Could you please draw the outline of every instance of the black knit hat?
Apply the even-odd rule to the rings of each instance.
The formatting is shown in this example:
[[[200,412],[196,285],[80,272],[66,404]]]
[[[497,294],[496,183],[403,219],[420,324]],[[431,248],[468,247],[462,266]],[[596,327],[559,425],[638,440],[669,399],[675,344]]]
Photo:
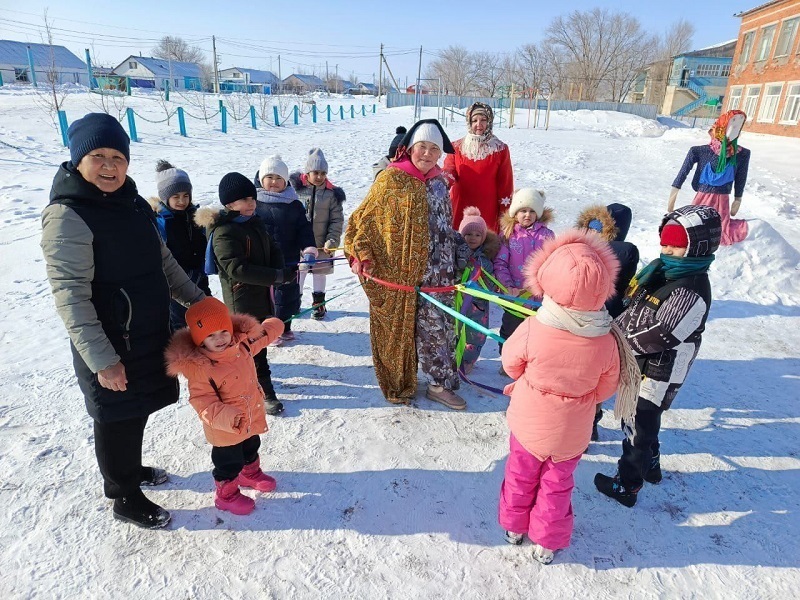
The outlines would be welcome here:
[[[245,176],[237,172],[230,172],[223,177],[219,184],[219,195],[220,201],[223,205],[227,205],[238,200],[249,197],[256,198],[257,192],[254,184]]]
[[[73,165],[77,167],[83,157],[90,152],[99,148],[109,148],[117,150],[124,155],[126,161],[130,162],[130,138],[116,118],[104,113],[90,113],[75,121],[69,127],[67,133],[70,151],[70,159]]]
[[[390,160],[394,158],[401,141],[402,141],[403,137],[407,130],[404,126],[398,126],[396,129],[396,135],[393,139],[389,147],[389,151],[387,156]]]

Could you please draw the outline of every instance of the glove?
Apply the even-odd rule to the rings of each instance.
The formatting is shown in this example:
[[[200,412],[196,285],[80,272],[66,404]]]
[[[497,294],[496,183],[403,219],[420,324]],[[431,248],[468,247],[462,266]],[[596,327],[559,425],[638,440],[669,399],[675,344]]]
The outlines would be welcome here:
[[[672,212],[674,209],[676,200],[679,192],[679,188],[672,187],[671,190],[668,202],[668,208],[667,212]]]
[[[337,247],[337,242],[331,240],[327,240],[322,248],[328,253],[332,254],[334,253]]]
[[[281,269],[277,269],[277,274],[275,279],[274,284],[279,285],[293,280],[295,276],[295,272],[293,268],[288,267]]]
[[[302,271],[309,271],[316,262],[316,257],[312,254],[308,253],[303,255],[303,259],[298,268]]]
[[[734,216],[737,214],[740,207],[742,198],[740,197],[735,197],[734,201],[733,202],[730,207],[730,216]]]
[[[265,334],[270,344],[284,332],[284,324],[280,319],[273,317],[264,320],[262,324]]]

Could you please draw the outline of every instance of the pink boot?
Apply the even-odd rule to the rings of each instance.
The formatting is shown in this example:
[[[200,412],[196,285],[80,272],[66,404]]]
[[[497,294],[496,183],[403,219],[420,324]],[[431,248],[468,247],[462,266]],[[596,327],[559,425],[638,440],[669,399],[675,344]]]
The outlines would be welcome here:
[[[271,492],[275,490],[277,485],[274,478],[264,473],[260,467],[260,458],[257,457],[256,460],[249,464],[244,466],[238,478],[238,484],[243,487],[254,489],[261,492]]]
[[[255,507],[255,503],[253,499],[241,494],[237,480],[229,480],[225,481],[215,481],[216,486],[215,505],[219,510],[225,510],[237,515],[246,515],[251,513]]]

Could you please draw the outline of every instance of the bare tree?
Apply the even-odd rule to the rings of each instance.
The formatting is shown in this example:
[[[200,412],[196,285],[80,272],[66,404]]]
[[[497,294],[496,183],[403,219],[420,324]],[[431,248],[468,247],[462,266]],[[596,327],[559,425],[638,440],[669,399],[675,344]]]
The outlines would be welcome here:
[[[205,61],[205,54],[203,50],[195,46],[191,46],[184,40],[177,36],[168,36],[163,37],[155,47],[151,51],[154,57],[169,60],[199,64]]]
[[[521,84],[524,89],[528,89],[542,91],[548,67],[548,56],[546,51],[542,45],[530,43],[524,45],[518,49],[515,55],[516,70],[517,76],[516,82]]]
[[[451,45],[439,53],[438,57],[428,65],[426,73],[428,78],[441,79],[445,94],[466,95],[475,89],[477,76],[475,68],[475,56],[464,47]]]
[[[490,97],[494,97],[499,85],[510,78],[507,69],[507,64],[501,53],[485,52],[475,52],[472,56],[475,74],[475,84],[479,93]]]
[[[606,9],[595,8],[590,11],[574,11],[565,17],[555,17],[547,29],[547,42],[562,48],[567,52],[575,75],[575,83],[579,85],[582,99],[595,101],[601,96],[610,96],[612,100],[618,98],[629,89],[631,77],[629,71],[640,71],[651,61],[653,54],[652,37],[643,30],[638,20],[627,13],[613,13]]]
[[[671,72],[673,58],[677,55],[690,49],[695,31],[694,24],[684,19],[680,19],[670,25],[660,40],[655,59],[647,68],[647,75],[645,93],[643,100],[645,103],[654,104],[660,107],[663,103]]]
[[[59,128],[58,112],[62,109],[68,93],[60,83],[60,75],[53,45],[52,23],[49,19],[47,9],[45,9],[43,16],[45,31],[42,42],[47,44],[49,49],[48,62],[45,66],[44,73],[47,87],[45,92],[37,92],[35,99],[37,103],[48,115],[57,132]],[[30,79],[33,79],[33,72]]]

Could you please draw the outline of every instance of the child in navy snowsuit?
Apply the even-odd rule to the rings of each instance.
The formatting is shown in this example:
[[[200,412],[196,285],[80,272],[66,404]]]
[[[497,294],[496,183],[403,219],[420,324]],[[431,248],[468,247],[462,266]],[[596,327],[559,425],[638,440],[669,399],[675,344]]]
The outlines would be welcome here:
[[[300,289],[297,278],[298,264],[313,265],[318,254],[312,225],[306,216],[306,211],[293,188],[288,186],[289,174],[287,166],[277,154],[263,159],[256,177],[257,197],[256,213],[264,223],[270,236],[281,250],[288,267],[293,265],[294,275],[275,288],[275,304],[276,316],[285,322],[285,331],[272,345],[280,345],[288,341],[294,340],[290,318],[298,313],[300,308]]]
[[[159,233],[176,260],[192,281],[207,295],[211,295],[207,276],[204,270],[204,262],[207,240],[204,230],[193,222],[197,206],[192,201],[192,185],[188,174],[183,170],[176,168],[167,161],[159,160],[156,167],[156,179],[159,198],[150,198],[150,204],[156,212]],[[186,326],[185,317],[186,307],[174,300],[170,302],[170,326],[173,331]]]

